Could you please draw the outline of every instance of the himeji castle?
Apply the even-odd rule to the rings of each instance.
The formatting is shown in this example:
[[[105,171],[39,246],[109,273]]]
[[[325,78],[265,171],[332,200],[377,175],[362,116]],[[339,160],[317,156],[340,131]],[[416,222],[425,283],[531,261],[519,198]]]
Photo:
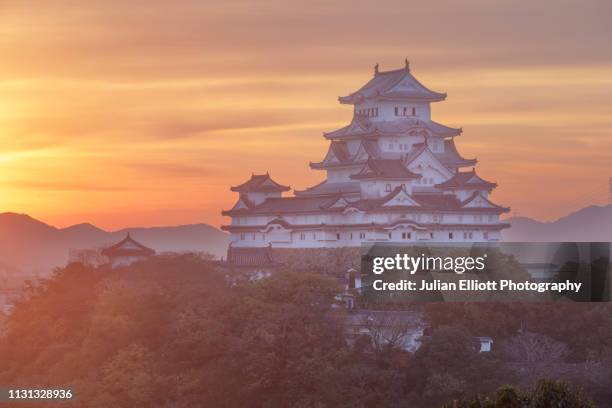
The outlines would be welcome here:
[[[269,174],[254,175],[247,181],[230,189],[238,194],[236,205],[222,214],[231,217],[231,224],[221,227],[231,233],[231,246],[236,247],[317,248],[352,247],[375,242],[411,242],[496,241],[500,239],[500,231],[509,225],[500,221],[500,215],[510,210],[493,202],[488,198],[497,184],[479,177],[475,169],[477,159],[461,157],[454,140],[462,134],[462,129],[449,127],[431,120],[431,103],[445,101],[447,95],[430,90],[413,77],[407,60],[405,66],[398,70],[381,71],[375,66],[373,78],[355,92],[339,98],[339,103],[353,105],[353,119],[347,126],[323,135],[330,142],[328,151],[322,161],[310,163],[312,169],[326,173],[325,181],[304,190],[295,191],[293,196],[283,196],[290,188],[273,180]]]

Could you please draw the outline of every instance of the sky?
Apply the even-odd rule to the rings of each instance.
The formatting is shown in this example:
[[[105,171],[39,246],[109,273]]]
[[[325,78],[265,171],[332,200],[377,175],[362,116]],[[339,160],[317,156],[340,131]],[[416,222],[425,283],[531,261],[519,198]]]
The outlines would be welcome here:
[[[0,0],[0,211],[22,212],[61,228],[86,221],[108,230],[131,226],[172,225],[205,222],[217,227],[227,221],[219,212],[232,206],[237,197],[228,189],[255,174],[269,172],[277,181],[300,190],[323,179],[324,173],[309,169],[308,162],[322,159],[329,144],[321,135],[348,124],[352,107],[338,104],[337,97],[354,91],[371,78],[376,62],[384,70],[400,68],[408,57],[413,75],[431,89],[449,94],[446,101],[433,104],[433,120],[465,131],[455,141],[464,157],[479,159],[479,175],[499,184],[491,199],[512,208],[512,214],[551,221],[587,205],[607,203],[608,178],[612,176],[612,2],[548,0],[534,2],[481,0],[434,2],[389,1],[179,1],[107,0],[38,2]]]

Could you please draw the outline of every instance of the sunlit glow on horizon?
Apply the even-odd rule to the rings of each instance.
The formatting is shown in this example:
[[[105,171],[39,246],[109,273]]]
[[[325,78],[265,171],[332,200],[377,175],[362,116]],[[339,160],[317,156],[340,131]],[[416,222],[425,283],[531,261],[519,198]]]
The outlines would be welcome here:
[[[612,60],[608,42],[612,29],[603,23],[610,7],[605,1],[573,6],[551,17],[547,13],[554,3],[534,5],[527,16],[518,5],[495,5],[481,0],[420,6],[420,19],[407,24],[399,11],[407,5],[393,0],[383,5],[366,4],[357,9],[348,3],[291,5],[275,0],[263,1],[258,12],[249,12],[244,4],[187,1],[182,7],[156,7],[148,2],[93,1],[79,6],[65,0],[43,11],[35,2],[7,5],[2,14],[0,53],[3,57],[0,75],[0,211],[26,213],[60,227],[87,221],[107,229],[141,225],[167,225],[206,222],[219,227],[224,221],[219,212],[232,206],[236,198],[228,186],[241,183],[252,173],[270,172],[278,181],[300,190],[321,180],[324,174],[309,169],[308,162],[321,160],[328,147],[322,134],[348,124],[352,107],[338,104],[337,97],[354,91],[371,77],[375,62],[384,70],[399,68],[408,55],[414,75],[429,88],[449,94],[446,101],[432,104],[433,120],[465,131],[456,141],[462,155],[479,159],[479,174],[499,183],[493,201],[512,207],[516,214],[550,221],[586,205],[606,203],[608,177],[612,175]],[[572,23],[567,33],[557,28]],[[486,9],[486,21],[476,11]]]

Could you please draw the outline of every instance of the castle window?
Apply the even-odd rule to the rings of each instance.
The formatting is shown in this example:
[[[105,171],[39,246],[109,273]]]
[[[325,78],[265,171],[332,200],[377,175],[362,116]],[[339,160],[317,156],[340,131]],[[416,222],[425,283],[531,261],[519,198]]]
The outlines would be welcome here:
[[[484,232],[483,234],[483,238],[486,240],[490,239],[489,238],[489,234],[488,232]]]
[[[375,115],[377,118],[378,114],[378,108],[379,107],[375,108]]]
[[[306,237],[305,233],[300,233],[300,240],[305,240],[306,238]]]
[[[244,240],[245,239],[245,235],[246,234],[242,233],[240,235],[240,240]]]
[[[350,240],[353,240],[353,233],[351,232],[349,236],[350,236]]]
[[[340,240],[340,235],[338,232],[336,235],[337,240]]]
[[[390,192],[392,191],[392,187],[391,184],[386,184],[385,189],[386,192]]]
[[[449,238],[451,241],[454,237],[453,233],[451,232],[449,232]]]
[[[365,233],[360,233],[359,236],[360,239],[365,239],[366,235]]]
[[[414,107],[412,107],[412,116],[416,116],[416,108]]]
[[[403,110],[403,116],[407,116],[407,107],[404,107]]]
[[[388,238],[391,239],[392,239],[392,234],[390,231],[388,234]]]
[[[399,114],[399,107],[395,107],[395,116],[398,116]]]

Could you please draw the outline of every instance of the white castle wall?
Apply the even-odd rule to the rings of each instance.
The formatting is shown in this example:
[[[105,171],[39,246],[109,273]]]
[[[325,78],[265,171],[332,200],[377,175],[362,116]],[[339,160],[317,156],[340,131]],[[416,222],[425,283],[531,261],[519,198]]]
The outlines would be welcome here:
[[[430,105],[425,102],[377,102],[367,101],[359,104],[356,104],[354,110],[355,114],[371,117],[373,121],[391,121],[403,117],[417,117],[424,120],[431,120],[431,112]],[[413,108],[415,113],[413,116]],[[376,112],[378,112],[378,116],[376,116]],[[396,107],[397,109],[397,116],[396,113]]]

